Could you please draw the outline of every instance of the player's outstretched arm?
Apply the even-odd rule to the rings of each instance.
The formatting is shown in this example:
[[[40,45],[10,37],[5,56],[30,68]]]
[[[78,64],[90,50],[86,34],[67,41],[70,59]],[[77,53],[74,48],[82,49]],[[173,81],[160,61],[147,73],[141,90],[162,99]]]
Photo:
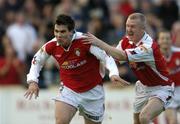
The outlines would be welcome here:
[[[124,52],[122,52],[119,50],[109,45],[96,37],[92,34],[90,33],[86,33],[88,34],[84,34],[85,36],[83,41],[86,42],[83,44],[92,44],[97,46],[106,51],[106,53],[110,55],[114,58],[120,61],[126,61],[126,56]]]
[[[30,70],[28,74],[27,75],[27,82],[29,86],[27,90],[24,95],[25,97],[26,98],[30,100],[34,94],[36,100],[37,96],[38,98],[39,93],[38,80],[39,74],[44,64],[49,57],[49,55],[45,52],[44,47],[44,45],[34,56],[32,62]]]

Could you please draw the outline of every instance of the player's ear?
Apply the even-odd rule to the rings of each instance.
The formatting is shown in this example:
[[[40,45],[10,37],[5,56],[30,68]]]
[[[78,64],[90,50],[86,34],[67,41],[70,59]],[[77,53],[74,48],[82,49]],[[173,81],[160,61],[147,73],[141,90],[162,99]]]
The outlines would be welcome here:
[[[76,30],[71,30],[73,31],[70,31],[72,35],[73,36],[76,32]]]
[[[76,30],[73,30],[72,33],[72,37],[71,35],[72,39],[71,41],[75,39],[75,36]]]

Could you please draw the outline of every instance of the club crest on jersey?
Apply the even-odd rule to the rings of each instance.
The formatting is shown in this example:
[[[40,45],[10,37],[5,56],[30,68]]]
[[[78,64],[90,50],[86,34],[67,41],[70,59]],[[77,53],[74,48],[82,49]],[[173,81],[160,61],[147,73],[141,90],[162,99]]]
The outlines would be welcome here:
[[[175,64],[176,62],[176,66],[179,66],[180,64],[180,59],[176,59]]]
[[[81,53],[79,48],[78,48],[76,49],[75,50],[75,54],[76,56],[80,56]]]

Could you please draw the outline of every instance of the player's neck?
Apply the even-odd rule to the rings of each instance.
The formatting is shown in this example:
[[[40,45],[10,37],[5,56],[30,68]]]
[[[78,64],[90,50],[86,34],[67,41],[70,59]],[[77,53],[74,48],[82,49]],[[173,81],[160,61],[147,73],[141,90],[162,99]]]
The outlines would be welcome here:
[[[138,36],[137,37],[134,41],[135,44],[139,44],[139,43],[143,38],[145,34],[146,33],[143,33]]]

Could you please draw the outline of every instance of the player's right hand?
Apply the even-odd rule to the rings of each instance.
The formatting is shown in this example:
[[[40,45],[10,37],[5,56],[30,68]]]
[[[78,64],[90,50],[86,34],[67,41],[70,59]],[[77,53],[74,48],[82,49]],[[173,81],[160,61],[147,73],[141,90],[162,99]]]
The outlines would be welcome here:
[[[114,84],[118,84],[122,87],[129,86],[131,84],[129,82],[116,75],[112,75],[110,78],[110,79]]]
[[[103,43],[103,41],[99,39],[94,35],[89,32],[82,35],[84,35],[83,41],[84,43],[82,44],[92,44],[96,46],[101,46],[99,45]]]
[[[30,83],[29,81],[29,86],[27,90],[24,95],[26,99],[32,100],[31,99],[34,93],[35,99],[39,96],[39,90],[38,83],[37,83],[33,81],[31,81]]]

